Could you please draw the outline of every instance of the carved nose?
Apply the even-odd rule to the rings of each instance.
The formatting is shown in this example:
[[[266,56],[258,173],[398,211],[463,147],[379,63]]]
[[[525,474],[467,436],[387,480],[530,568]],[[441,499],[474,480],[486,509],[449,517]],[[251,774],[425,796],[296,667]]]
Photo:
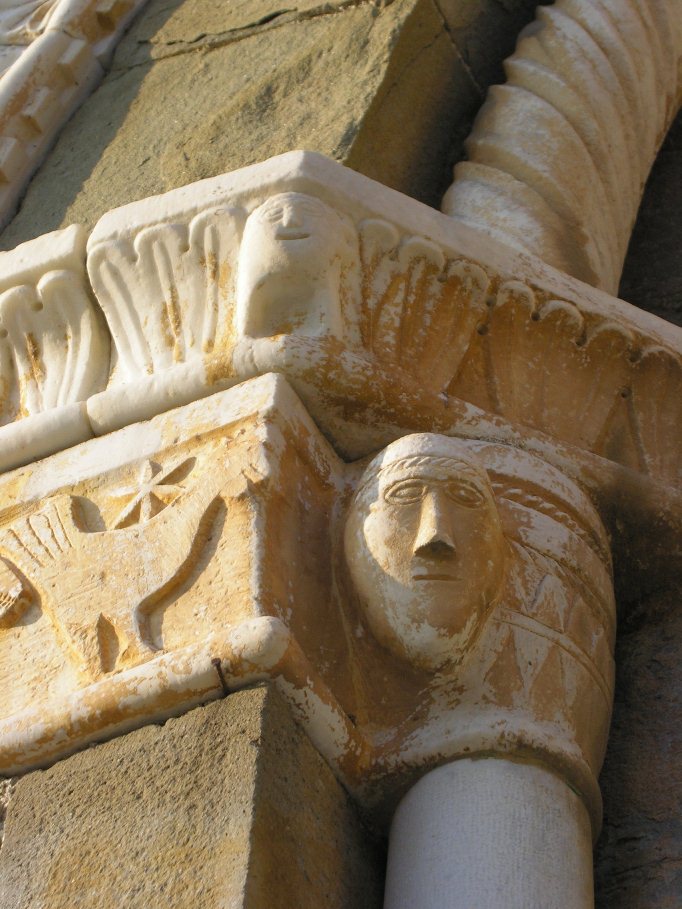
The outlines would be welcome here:
[[[302,226],[302,220],[295,208],[288,208],[283,211],[281,220],[284,227],[291,227],[296,228]]]
[[[419,527],[413,550],[414,555],[425,557],[445,558],[454,555],[456,550],[451,531],[450,518],[447,508],[441,501],[441,497],[436,494],[431,493],[426,496],[422,502]]]

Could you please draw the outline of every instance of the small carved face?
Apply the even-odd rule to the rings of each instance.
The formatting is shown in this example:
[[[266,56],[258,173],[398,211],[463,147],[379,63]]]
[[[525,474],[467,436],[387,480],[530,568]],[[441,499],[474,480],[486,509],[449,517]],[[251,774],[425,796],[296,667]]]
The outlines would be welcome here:
[[[252,213],[247,222],[242,249],[252,243],[256,243],[261,250],[268,245],[277,248],[288,257],[299,258],[318,255],[328,250],[329,246],[339,242],[341,227],[340,219],[334,210],[316,198],[300,193],[290,192],[276,195],[270,198]]]
[[[237,333],[249,337],[264,337],[295,332],[309,335],[342,334],[340,286],[343,268],[356,254],[357,239],[349,222],[328,205],[313,197],[300,193],[288,192],[271,197],[250,215],[246,224],[240,252],[237,287]]]
[[[367,622],[377,639],[390,650],[424,668],[438,668],[449,662],[457,662],[476,637],[500,588],[504,570],[505,544],[494,499],[485,471],[459,453],[447,454],[448,440],[442,441],[446,454],[418,453],[383,463],[378,470],[370,465],[353,502],[345,529],[345,552],[350,574],[361,600]]]

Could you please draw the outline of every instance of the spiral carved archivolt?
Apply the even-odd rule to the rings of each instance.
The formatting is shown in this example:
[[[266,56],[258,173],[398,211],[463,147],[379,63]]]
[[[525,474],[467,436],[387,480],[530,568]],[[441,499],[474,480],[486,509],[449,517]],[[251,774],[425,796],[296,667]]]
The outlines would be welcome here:
[[[443,201],[444,212],[595,286],[615,294],[645,182],[662,141],[680,105],[682,78],[682,18],[677,0],[560,0],[549,7],[539,7],[536,20],[520,36],[516,51],[505,63],[507,82],[491,89],[467,142],[468,160],[456,166],[454,181]]]

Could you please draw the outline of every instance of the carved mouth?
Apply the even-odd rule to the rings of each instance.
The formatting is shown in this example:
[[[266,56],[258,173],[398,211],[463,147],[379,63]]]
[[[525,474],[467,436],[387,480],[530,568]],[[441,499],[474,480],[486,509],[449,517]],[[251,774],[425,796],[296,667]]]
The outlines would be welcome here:
[[[436,573],[421,573],[417,574],[413,574],[413,580],[418,581],[426,580],[433,581],[433,580],[440,581],[456,581],[460,579],[452,574]]]
[[[307,239],[311,236],[309,232],[297,229],[289,228],[280,228],[276,235],[278,239],[285,240],[302,240]]]

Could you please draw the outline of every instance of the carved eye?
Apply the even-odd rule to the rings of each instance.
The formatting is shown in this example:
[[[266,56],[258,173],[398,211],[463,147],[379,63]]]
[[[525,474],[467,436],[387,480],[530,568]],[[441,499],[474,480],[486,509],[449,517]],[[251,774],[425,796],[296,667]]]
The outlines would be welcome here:
[[[266,220],[274,223],[280,221],[283,214],[283,210],[281,206],[277,206],[267,211],[265,216]]]
[[[385,491],[384,497],[387,502],[398,504],[413,504],[421,501],[426,493],[426,487],[423,482],[415,480],[406,480],[395,484]]]
[[[470,508],[477,507],[485,503],[485,496],[480,490],[473,486],[453,481],[447,484],[446,490],[448,497],[459,505]]]

